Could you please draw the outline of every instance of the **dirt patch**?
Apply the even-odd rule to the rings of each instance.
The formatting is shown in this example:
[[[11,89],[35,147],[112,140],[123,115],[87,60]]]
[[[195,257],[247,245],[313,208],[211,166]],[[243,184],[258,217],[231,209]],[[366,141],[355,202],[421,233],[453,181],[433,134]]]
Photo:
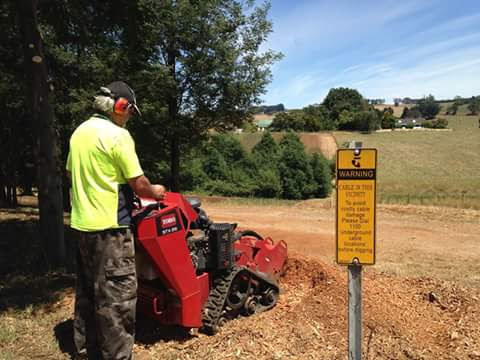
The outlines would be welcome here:
[[[480,211],[416,206],[380,205],[377,214],[377,265],[363,268],[363,359],[480,359],[480,280],[479,255]],[[282,290],[278,305],[267,312],[230,321],[216,336],[188,332],[182,329],[161,327],[142,318],[138,320],[135,354],[141,359],[347,359],[347,273],[345,267],[334,265],[335,243],[335,214],[332,202],[327,200],[311,200],[288,205],[241,205],[223,201],[219,198],[205,199],[203,207],[214,221],[237,222],[242,229],[252,229],[275,240],[285,239],[289,247],[289,260],[280,283]],[[28,306],[22,311],[5,307],[13,301],[6,296],[2,297],[3,309],[0,314],[0,353],[15,359],[32,359],[34,353],[46,359],[69,359],[72,348],[73,290],[70,286],[56,295],[57,300],[52,303]],[[23,211],[20,218],[37,218],[36,212]],[[10,221],[13,214],[7,211],[0,213],[0,218]],[[4,292],[19,296],[23,295],[18,291]]]
[[[336,155],[337,145],[335,139],[331,133],[301,133],[300,136],[301,140],[309,152],[321,152],[327,159],[331,159]]]
[[[377,209],[377,264],[372,269],[408,276],[427,276],[446,280],[457,281],[465,285],[480,287],[480,264],[478,260],[480,253],[480,211],[476,210],[446,208],[425,206],[379,205]],[[204,201],[204,208],[214,221],[236,222],[240,228],[251,228],[265,236],[270,236],[275,240],[285,239],[290,250],[305,254],[332,263],[335,259],[335,203],[332,199],[302,201],[290,206],[275,206],[235,205],[218,202],[210,203],[207,197]]]

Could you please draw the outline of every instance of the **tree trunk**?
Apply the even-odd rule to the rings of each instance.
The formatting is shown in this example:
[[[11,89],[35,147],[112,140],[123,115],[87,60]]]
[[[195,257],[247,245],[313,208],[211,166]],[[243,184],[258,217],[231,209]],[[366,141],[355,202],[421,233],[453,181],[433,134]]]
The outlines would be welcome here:
[[[0,179],[0,207],[5,207],[8,205],[6,193],[6,187]]]
[[[50,268],[65,264],[64,225],[63,221],[62,178],[60,168],[60,159],[56,133],[54,127],[53,112],[48,99],[49,91],[47,81],[47,71],[41,38],[36,17],[38,0],[18,0],[17,4],[19,13],[24,44],[25,66],[30,88],[30,101],[34,126],[36,132],[38,153],[37,164],[38,187],[39,193],[40,232],[41,239],[46,252]]]
[[[180,146],[177,133],[178,109],[176,89],[171,89],[168,102],[169,120],[172,130],[170,141],[171,178],[171,182],[170,185],[173,192],[180,192]],[[174,36],[172,37],[168,51],[168,65],[170,68],[171,75],[175,84],[176,76],[176,56]]]

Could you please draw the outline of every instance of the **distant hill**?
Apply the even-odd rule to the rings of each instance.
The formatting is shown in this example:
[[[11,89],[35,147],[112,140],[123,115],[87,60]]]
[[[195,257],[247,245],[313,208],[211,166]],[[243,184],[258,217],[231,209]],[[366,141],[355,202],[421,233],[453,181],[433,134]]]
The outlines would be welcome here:
[[[276,112],[281,112],[285,111],[285,107],[281,102],[280,104],[274,105],[265,105],[253,107],[252,110],[254,114],[272,114]]]
[[[273,114],[265,114],[261,113],[263,114],[256,114],[253,116],[254,120],[254,122],[257,122],[265,120],[274,120],[272,119],[276,116]]]
[[[386,108],[390,107],[391,108],[392,108],[394,112],[394,116],[400,118],[403,112],[405,107],[409,108],[414,106],[414,104],[407,104],[409,105],[404,104],[400,104],[396,106],[392,104],[383,104],[379,105],[373,105],[375,109],[382,111]]]

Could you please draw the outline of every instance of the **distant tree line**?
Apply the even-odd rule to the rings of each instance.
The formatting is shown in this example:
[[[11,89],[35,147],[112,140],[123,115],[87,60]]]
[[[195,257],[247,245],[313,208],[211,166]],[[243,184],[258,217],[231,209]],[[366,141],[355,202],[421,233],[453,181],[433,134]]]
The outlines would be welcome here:
[[[469,115],[478,115],[480,111],[480,96],[476,96],[478,97],[472,97],[469,102],[467,108],[469,111]]]
[[[420,118],[424,118],[428,120],[433,119],[440,111],[440,106],[433,96],[434,95],[430,95],[418,101],[414,107],[410,108],[405,107],[401,116],[403,118],[413,118],[415,119]]]
[[[272,131],[300,131],[313,132],[325,130],[356,130],[366,132],[370,132],[380,128],[395,128],[395,118],[393,114],[393,109],[389,108],[383,110],[379,110],[367,102],[357,90],[346,88],[333,88],[328,93],[322,104],[309,105],[300,110],[295,110],[277,114],[269,128]]]
[[[421,99],[414,99],[407,97],[403,98],[395,98],[393,99],[395,107],[396,106],[398,106],[400,104],[404,104],[408,105],[411,104],[415,104]]]
[[[367,103],[373,105],[380,105],[385,104],[385,99],[366,99]]]
[[[255,106],[251,108],[252,113],[254,114],[258,114],[262,113],[267,114],[271,114],[285,111],[285,107],[281,102],[280,104],[274,105],[267,105]]]

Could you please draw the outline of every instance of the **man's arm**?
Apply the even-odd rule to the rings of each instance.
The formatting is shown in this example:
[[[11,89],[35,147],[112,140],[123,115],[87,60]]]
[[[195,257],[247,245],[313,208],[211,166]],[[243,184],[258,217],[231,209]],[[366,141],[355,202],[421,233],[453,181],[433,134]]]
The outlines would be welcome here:
[[[137,177],[128,179],[128,183],[135,193],[140,196],[149,198],[153,198],[158,200],[162,200],[166,191],[165,186],[156,184],[151,184],[149,180],[145,175],[142,175]]]

